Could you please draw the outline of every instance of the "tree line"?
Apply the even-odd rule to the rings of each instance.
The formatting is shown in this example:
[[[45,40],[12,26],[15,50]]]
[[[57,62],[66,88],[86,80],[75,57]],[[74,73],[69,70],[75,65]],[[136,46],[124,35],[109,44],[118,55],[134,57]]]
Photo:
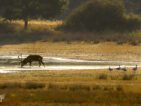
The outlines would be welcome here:
[[[13,20],[20,19],[24,21],[24,29],[27,29],[28,27],[28,21],[31,19],[51,19],[61,14],[64,9],[66,4],[67,4],[68,1],[66,0],[0,0],[0,13],[1,17],[2,17],[7,20]]]
[[[26,30],[28,28],[28,24],[29,20],[34,19],[52,19],[60,15],[66,8],[67,4],[69,4],[67,9],[65,13],[64,14],[65,16],[70,14],[70,13],[74,8],[79,7],[80,4],[84,5],[87,3],[83,3],[88,1],[86,0],[0,0],[0,16],[2,17],[6,20],[10,20],[10,21],[14,20],[19,19],[24,21],[24,29]],[[119,1],[124,1],[125,5],[127,9],[134,12],[135,11],[139,13],[140,12],[141,14],[141,0],[121,0]],[[104,0],[101,0],[101,2],[104,2]],[[94,0],[88,0],[91,1],[96,1]],[[112,0],[108,0],[111,1],[112,3]]]

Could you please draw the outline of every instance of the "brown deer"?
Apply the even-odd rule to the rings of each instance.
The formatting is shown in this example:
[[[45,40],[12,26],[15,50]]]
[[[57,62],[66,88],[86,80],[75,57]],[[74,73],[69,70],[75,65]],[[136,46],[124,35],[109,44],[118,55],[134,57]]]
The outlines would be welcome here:
[[[33,61],[35,61],[39,62],[39,68],[41,65],[41,63],[44,67],[43,57],[39,55],[31,55],[27,56],[24,60],[21,60],[21,67],[22,67],[28,63],[29,63],[30,67],[31,66]]]

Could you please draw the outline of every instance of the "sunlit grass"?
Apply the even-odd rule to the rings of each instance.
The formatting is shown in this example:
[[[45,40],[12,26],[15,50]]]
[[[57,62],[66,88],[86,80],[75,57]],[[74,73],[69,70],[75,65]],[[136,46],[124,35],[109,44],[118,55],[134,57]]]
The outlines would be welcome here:
[[[22,53],[23,54],[28,54],[35,53],[40,54],[43,56],[51,56],[60,57],[75,58],[79,59],[96,60],[113,60],[118,61],[116,60],[122,61],[120,60],[127,61],[136,61],[140,60],[141,48],[140,50],[141,45],[135,46],[134,46],[127,44],[119,45],[115,43],[108,42],[96,44],[89,43],[83,42],[73,42],[69,44],[65,42],[59,42],[55,43],[51,42],[44,42],[40,41],[42,42],[27,43],[19,44],[17,46],[17,44],[1,46],[0,51],[1,54],[9,55],[17,55],[17,56]]]
[[[54,21],[44,20],[30,20],[28,23],[28,28],[27,32],[32,32],[36,31],[41,32],[54,31],[54,30],[56,27],[61,25],[62,23],[62,21],[57,21],[59,20]],[[15,32],[18,32],[23,31],[24,25],[24,21],[20,20],[15,20],[17,21],[12,21],[9,23],[6,24],[13,25],[13,27],[15,30]]]
[[[20,106],[22,103],[22,105],[31,106],[43,106],[41,105],[50,106],[58,105],[61,106],[92,106],[97,104],[98,105],[106,106],[113,105],[135,105],[140,104],[140,100],[141,90],[140,92],[141,86],[141,78],[139,69],[136,73],[137,75],[137,79],[125,80],[122,79],[125,74],[127,75],[136,74],[131,71],[131,70],[126,72],[120,71],[116,71],[110,72],[107,70],[90,70],[92,71],[86,70],[77,71],[73,70],[75,71],[36,71],[19,73],[11,74],[1,74],[0,81],[0,92],[6,94],[6,98],[2,104],[2,106],[11,106],[15,105]],[[107,79],[99,79],[98,76],[103,75],[103,74],[107,75]],[[112,77],[116,77],[113,80]]]

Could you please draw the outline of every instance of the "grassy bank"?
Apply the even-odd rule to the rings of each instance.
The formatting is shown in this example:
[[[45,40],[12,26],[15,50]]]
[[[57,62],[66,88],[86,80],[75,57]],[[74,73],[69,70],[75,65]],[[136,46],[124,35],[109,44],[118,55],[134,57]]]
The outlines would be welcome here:
[[[39,71],[13,74],[1,74],[0,81],[0,93],[3,94],[7,94],[3,103],[0,104],[3,106],[22,106],[55,106],[53,105],[62,106],[87,106],[98,105],[102,106],[125,105],[131,106],[136,105],[141,105],[140,101],[141,91],[140,92],[141,85],[140,83],[141,79],[140,74],[141,74],[138,70],[135,74],[131,71],[125,72],[120,71],[120,72],[116,71],[110,72],[106,70],[104,71],[100,71],[92,70],[90,71],[84,70],[80,71],[45,71],[37,72]],[[135,77],[131,79],[122,79],[125,75],[129,76],[131,75],[135,75]],[[108,76],[106,77],[100,77],[104,75]]]
[[[44,58],[44,56],[59,57],[63,57],[79,59],[94,60],[112,60],[119,61],[117,60],[128,61],[139,61],[141,60],[140,56],[141,52],[141,48],[140,50],[141,45],[135,46],[133,46],[129,44],[118,45],[118,44],[110,42],[101,43],[97,44],[82,42],[74,42],[70,43],[62,42],[33,42],[35,43],[31,43],[15,44],[11,45],[11,44],[3,46],[0,47],[0,55],[16,55],[25,54],[29,55],[30,54],[41,54]]]
[[[27,30],[25,32],[23,29],[24,24],[22,21],[18,20],[16,21],[6,22],[0,21],[0,35],[1,41],[0,43],[1,45],[6,44],[25,43],[30,42],[41,41],[60,42],[64,41],[68,43],[76,41],[80,41],[96,43],[105,42],[110,42],[112,41],[117,43],[118,44],[128,43],[132,45],[138,45],[141,41],[141,36],[140,38],[141,31],[139,30],[130,32],[111,32],[113,31],[105,32],[105,31],[100,33],[92,32],[72,32],[61,30],[60,31],[58,27],[61,26],[63,23],[63,21],[55,21],[37,20],[33,20],[29,21],[29,25]]]

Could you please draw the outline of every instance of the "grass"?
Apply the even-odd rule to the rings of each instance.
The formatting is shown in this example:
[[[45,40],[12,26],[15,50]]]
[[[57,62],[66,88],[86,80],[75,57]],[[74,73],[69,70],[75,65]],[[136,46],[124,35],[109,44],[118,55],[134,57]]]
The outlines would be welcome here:
[[[140,48],[140,34],[141,30],[136,31],[132,32],[123,33],[107,32],[100,33],[92,32],[67,32],[59,30],[55,28],[63,23],[62,21],[57,21],[35,20],[31,20],[29,23],[29,28],[27,32],[23,32],[22,30],[23,26],[23,22],[19,20],[17,21],[13,21],[10,23],[4,23],[7,24],[5,25],[10,24],[10,31],[11,29],[11,25],[14,25],[14,28],[18,27],[17,31],[11,32],[5,31],[7,32],[0,33],[1,42],[0,43],[0,54],[15,55],[23,54],[27,54],[36,53],[48,56],[68,57],[71,58],[87,59],[98,60],[128,60],[136,61],[141,59],[140,56],[141,51]]]
[[[7,82],[8,83],[1,83],[0,85],[0,89],[23,89],[21,88],[28,89],[40,89],[45,87],[45,84],[41,83],[29,82],[23,83],[23,84],[19,82],[15,82],[11,83]]]
[[[109,72],[108,70],[102,71],[95,71],[97,70],[90,71],[86,70],[78,71],[73,70],[75,71],[49,71],[39,72],[37,71],[21,73],[9,74],[1,74],[0,81],[0,93],[5,94],[7,94],[3,103],[0,104],[3,106],[19,106],[23,105],[30,106],[55,106],[53,105],[62,106],[85,106],[98,105],[102,106],[117,105],[126,105],[130,106],[135,105],[139,105],[141,104],[140,99],[141,93],[140,89],[141,89],[140,81],[141,82],[140,72],[139,70],[136,74],[138,75],[136,81],[135,79],[129,80],[123,80],[121,79],[125,73],[123,72]],[[103,80],[96,78],[100,75],[104,75],[103,74],[107,75],[108,79],[104,80],[103,78]],[[111,79],[111,76],[115,77],[116,76],[120,77],[116,79]],[[129,71],[125,74],[129,75],[133,72]]]
[[[131,80],[135,79],[136,76],[134,74],[130,75],[125,74],[124,76],[123,74],[122,80]]]
[[[40,89],[45,87],[45,84],[44,83],[40,83],[30,82],[26,82],[24,86],[22,86],[26,89]]]
[[[126,72],[120,71],[115,71],[109,72],[107,68],[107,70],[96,71],[98,70],[66,71],[40,71],[27,72],[12,74],[0,74],[0,94],[6,94],[6,97],[3,103],[0,104],[2,106],[65,106],[91,106],[98,105],[105,106],[122,105],[126,106],[141,105],[141,95],[141,75],[140,71],[133,73],[130,69]],[[47,21],[31,21],[29,25],[30,26],[27,32],[22,33],[23,23],[20,21],[15,21],[9,24],[14,25],[15,28],[13,33],[11,30],[10,34],[6,33],[1,33],[1,39],[4,43],[4,45],[1,41],[0,52],[1,55],[10,55],[29,54],[33,53],[36,54],[40,54],[44,56],[61,57],[65,57],[81,59],[96,60],[125,60],[136,61],[140,60],[141,47],[140,42],[140,32],[126,33],[123,34],[119,33],[108,32],[107,34],[100,34],[93,32],[67,32],[59,31],[55,29],[57,26],[62,24],[62,21],[51,22]],[[136,42],[130,42],[134,40]]]
[[[98,77],[98,79],[105,80],[108,78],[107,74],[100,74]]]
[[[42,20],[30,20],[28,26],[29,24],[27,32],[37,31],[42,32],[44,32],[55,29],[56,27],[62,24],[62,21],[56,21],[58,20],[54,21]],[[0,20],[0,26],[6,26],[4,27],[5,29],[7,24],[7,32],[9,28],[9,32],[12,31],[12,28],[14,32],[17,33],[23,31],[24,26],[24,22],[21,20],[17,20],[9,22],[3,22],[4,21]]]
[[[70,32],[57,29],[57,27],[62,25],[63,21],[57,21],[59,20],[54,21],[42,20],[33,20],[29,21],[29,26],[27,31],[24,31],[23,28],[23,21],[19,20],[15,20],[17,21],[7,22],[0,21],[0,33],[2,41],[1,44],[5,44],[10,43],[14,44],[17,43],[23,43],[41,41],[46,42],[44,41],[57,42],[63,42],[61,41],[68,43],[68,44],[75,41],[75,42],[79,42],[81,41],[86,42],[90,42],[96,44],[103,42],[115,42],[118,44],[122,44],[126,43],[130,44],[134,46],[139,45],[141,41],[140,33],[141,31],[139,30],[132,32],[122,32],[124,33],[118,32],[104,32],[100,33],[92,32]],[[8,39],[6,38],[10,38],[10,40]]]
[[[44,56],[59,57],[63,57],[79,59],[94,60],[113,60],[118,61],[116,60],[123,61],[137,61],[141,59],[140,55],[141,51],[140,46],[141,48],[141,45],[136,46],[128,45],[130,44],[117,45],[116,43],[108,42],[101,43],[97,44],[88,43],[84,42],[74,42],[70,44],[69,44],[65,42],[59,42],[55,43],[51,42],[33,42],[35,43],[30,43],[16,44],[10,45],[12,44],[1,46],[0,47],[0,54],[3,55],[3,54],[8,55],[17,55],[17,56],[22,53],[23,54],[33,54],[31,53],[37,54],[35,53],[40,54],[44,57]]]

